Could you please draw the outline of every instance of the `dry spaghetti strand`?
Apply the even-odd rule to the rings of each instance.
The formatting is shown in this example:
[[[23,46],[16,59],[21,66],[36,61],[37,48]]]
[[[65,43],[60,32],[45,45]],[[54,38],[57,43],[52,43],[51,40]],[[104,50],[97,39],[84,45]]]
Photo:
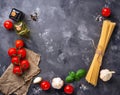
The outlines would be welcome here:
[[[108,20],[107,20],[103,21],[103,23],[102,30],[99,42],[97,47],[96,52],[94,56],[93,60],[86,76],[86,80],[91,84],[95,86],[97,85],[98,75],[99,75],[100,65],[101,67],[103,57],[108,43],[113,31],[116,24],[117,23],[114,23]]]

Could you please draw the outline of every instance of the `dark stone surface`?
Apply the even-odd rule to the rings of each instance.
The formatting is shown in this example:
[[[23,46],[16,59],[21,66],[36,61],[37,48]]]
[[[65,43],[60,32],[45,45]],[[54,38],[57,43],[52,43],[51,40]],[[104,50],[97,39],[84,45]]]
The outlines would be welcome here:
[[[110,82],[104,83],[99,79],[97,87],[90,86],[83,78],[78,82],[71,83],[75,87],[75,91],[74,95],[120,95],[120,72],[120,43],[119,45],[120,39],[120,33],[119,29],[120,25],[120,14],[119,10],[120,8],[120,4],[119,0],[0,0],[0,57],[0,77],[6,69],[10,63],[10,59],[7,54],[8,48],[13,47],[14,41],[20,38],[25,41],[26,47],[40,54],[41,56],[41,60],[40,67],[42,71],[38,76],[42,76],[43,79],[51,81],[52,78],[58,76],[64,79],[70,70],[76,71],[80,68],[88,69],[92,60],[95,50],[92,41],[97,45],[99,39],[101,28],[102,22],[96,21],[96,17],[101,14],[101,9],[105,6],[109,6],[112,11],[112,16],[109,18],[117,23],[117,27],[113,34],[108,47],[106,53],[104,57],[103,64],[101,68],[107,68],[111,70],[115,70],[116,72]],[[10,11],[14,7],[24,12],[26,16],[25,20],[31,31],[29,39],[24,38],[20,37],[13,31],[7,31],[3,26],[3,22],[8,19]],[[47,92],[41,90],[38,85],[31,84],[31,86],[29,90],[28,95],[64,95],[63,90],[57,91],[53,89]],[[32,21],[29,15],[35,11],[37,11],[38,15],[38,21]]]

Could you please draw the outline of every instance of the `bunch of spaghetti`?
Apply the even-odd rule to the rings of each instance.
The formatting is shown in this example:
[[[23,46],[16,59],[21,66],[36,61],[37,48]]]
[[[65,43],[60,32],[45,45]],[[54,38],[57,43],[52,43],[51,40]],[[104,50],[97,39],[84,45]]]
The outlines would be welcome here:
[[[86,80],[89,81],[87,82],[95,86],[97,85],[98,75],[99,75],[100,67],[101,66],[103,57],[108,43],[114,29],[116,25],[117,24],[108,20],[104,20],[103,22],[101,35],[100,38],[96,51],[92,62],[90,67],[86,76]]]

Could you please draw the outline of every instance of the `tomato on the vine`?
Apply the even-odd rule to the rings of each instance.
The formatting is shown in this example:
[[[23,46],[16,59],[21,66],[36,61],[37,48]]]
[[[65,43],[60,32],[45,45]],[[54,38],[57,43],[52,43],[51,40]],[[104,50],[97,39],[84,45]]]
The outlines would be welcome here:
[[[24,46],[24,41],[22,40],[16,40],[15,43],[16,48],[20,49],[21,48]]]
[[[104,7],[102,10],[102,16],[107,17],[109,17],[111,13],[111,12],[110,8]]]
[[[13,56],[15,57],[12,57],[11,61],[13,64],[14,65],[19,65],[20,60],[18,56]]]
[[[20,58],[25,58],[26,56],[26,50],[23,48],[19,49],[17,52],[18,56],[20,56]]]
[[[68,86],[67,84],[64,88],[64,92],[67,94],[71,94],[75,91],[74,90],[73,86],[68,84]]]
[[[6,20],[4,23],[4,27],[9,30],[13,28],[13,24],[11,20]]]
[[[47,81],[42,81],[40,84],[41,89],[44,90],[49,90],[51,86],[49,82]]]
[[[21,70],[20,66],[14,66],[13,69],[13,73],[17,75],[22,75],[22,68]]]
[[[16,56],[17,52],[18,51],[14,48],[9,48],[8,53],[8,54],[10,57],[15,56]]]
[[[22,70],[26,70],[29,69],[30,65],[28,60],[23,60],[20,62],[20,66]]]

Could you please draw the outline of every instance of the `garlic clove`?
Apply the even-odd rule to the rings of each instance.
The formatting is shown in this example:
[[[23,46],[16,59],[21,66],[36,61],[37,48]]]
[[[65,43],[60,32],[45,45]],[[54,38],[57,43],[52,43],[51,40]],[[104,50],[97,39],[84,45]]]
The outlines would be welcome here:
[[[100,79],[106,82],[107,81],[111,79],[112,78],[112,74],[116,72],[115,71],[111,71],[107,69],[104,69],[100,71]]]
[[[33,81],[34,84],[40,83],[42,81],[42,77],[36,77]]]
[[[59,77],[54,78],[52,79],[52,83],[51,83],[53,88],[56,89],[61,89],[63,87],[64,83],[64,81]]]

